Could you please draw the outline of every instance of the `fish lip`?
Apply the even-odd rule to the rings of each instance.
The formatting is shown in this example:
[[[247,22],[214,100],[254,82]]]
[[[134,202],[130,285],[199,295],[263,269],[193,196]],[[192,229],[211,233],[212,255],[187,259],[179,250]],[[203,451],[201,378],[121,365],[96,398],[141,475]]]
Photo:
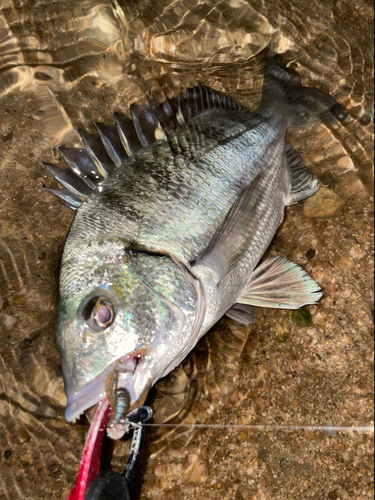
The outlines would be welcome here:
[[[84,411],[98,403],[106,397],[105,386],[105,377],[96,380],[90,381],[83,389],[78,392],[67,397],[67,406],[65,410],[65,419],[69,422],[75,422]],[[102,371],[102,375],[104,375]]]
[[[117,363],[125,358],[135,361],[132,356],[126,356],[117,359],[108,366],[92,380],[85,385],[81,390],[67,397],[67,406],[65,412],[65,419],[69,422],[75,422],[83,412],[100,402],[106,398],[105,382],[108,375],[115,367]],[[146,389],[148,394],[151,384],[151,374],[145,365],[140,361],[135,364],[134,368],[120,371],[120,375],[128,377],[122,379],[125,383],[125,387],[129,390],[131,397],[131,405],[128,411],[131,411],[144,402]]]

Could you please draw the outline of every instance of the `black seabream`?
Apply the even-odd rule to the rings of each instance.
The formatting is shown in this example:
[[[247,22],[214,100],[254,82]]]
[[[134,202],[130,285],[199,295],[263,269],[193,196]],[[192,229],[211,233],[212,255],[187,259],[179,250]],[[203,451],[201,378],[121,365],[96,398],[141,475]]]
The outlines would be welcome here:
[[[116,126],[97,125],[98,137],[80,130],[85,147],[81,149],[58,148],[69,168],[45,167],[65,189],[47,189],[76,211],[66,242],[61,262],[60,293],[57,340],[61,354],[65,388],[68,400],[66,419],[72,421],[88,408],[108,397],[108,379],[117,396],[109,434],[114,438],[121,438],[126,428],[126,415],[143,404],[152,385],[176,367],[193,348],[201,337],[225,314],[247,325],[253,319],[252,306],[294,309],[317,302],[321,295],[319,286],[297,265],[282,258],[271,258],[258,264],[284,217],[285,207],[314,194],[318,187],[296,152],[284,139],[289,127],[307,126],[317,121],[329,122],[344,119],[347,111],[331,96],[315,88],[302,87],[298,74],[273,60],[266,61],[262,102],[254,113],[228,97],[204,86],[195,87],[161,104],[151,99],[150,105],[131,105],[131,119],[115,115]]]

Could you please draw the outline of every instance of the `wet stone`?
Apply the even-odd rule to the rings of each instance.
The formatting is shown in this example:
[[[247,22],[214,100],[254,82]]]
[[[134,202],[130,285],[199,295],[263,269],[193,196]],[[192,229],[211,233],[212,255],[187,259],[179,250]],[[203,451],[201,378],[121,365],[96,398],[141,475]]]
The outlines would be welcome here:
[[[315,256],[316,252],[314,249],[308,249],[306,253],[306,257],[309,259],[311,259]]]
[[[291,467],[291,464],[289,460],[285,458],[284,458],[280,460],[280,469],[284,472],[288,471]]]
[[[344,205],[344,201],[331,189],[325,187],[321,187],[316,194],[306,200],[304,204],[303,212],[306,217],[315,218],[327,217],[332,216],[338,214]]]
[[[281,344],[282,344],[286,343],[289,339],[290,338],[290,334],[288,332],[284,332],[277,337],[277,342]]]
[[[280,252],[285,247],[285,243],[281,237],[276,233],[272,241],[272,246],[275,251],[276,252]]]
[[[19,345],[20,350],[25,350],[31,346],[32,340],[29,338],[25,338],[27,339],[22,340]]]
[[[0,238],[6,238],[9,233],[9,228],[5,226],[6,227],[1,228],[0,231]]]
[[[26,451],[26,452],[21,454],[20,457],[21,462],[26,465],[32,465],[33,463],[33,457],[31,453],[31,452]]]
[[[292,321],[296,323],[298,326],[303,327],[309,327],[313,325],[312,316],[310,310],[305,306],[298,310],[293,311],[291,315],[291,317]]]
[[[1,140],[4,142],[8,142],[12,140],[13,136],[13,132],[10,132],[6,134],[2,136],[1,135]]]
[[[14,327],[17,322],[17,320],[15,317],[8,315],[4,314],[3,316],[3,320],[2,322],[5,328],[10,330],[11,329]]]
[[[50,463],[52,464],[48,464],[48,470],[49,474],[53,477],[56,477],[61,475],[61,468],[60,464],[56,463]]]
[[[32,341],[36,340],[41,335],[42,331],[40,330],[36,330],[29,335],[29,339]]]
[[[372,120],[372,116],[370,115],[371,114],[366,112],[362,114],[362,115],[359,119],[359,123],[364,126],[366,126],[370,124]]]
[[[339,496],[337,492],[338,491],[332,491],[328,493],[327,498],[327,499],[332,500],[339,500]]]

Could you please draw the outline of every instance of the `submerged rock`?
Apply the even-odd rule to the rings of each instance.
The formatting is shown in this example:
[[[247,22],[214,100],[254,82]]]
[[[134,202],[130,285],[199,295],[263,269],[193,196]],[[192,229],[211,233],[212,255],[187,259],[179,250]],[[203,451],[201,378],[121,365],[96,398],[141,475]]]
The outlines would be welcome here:
[[[306,200],[304,204],[303,211],[304,215],[311,218],[327,217],[335,215],[339,213],[345,202],[331,189],[325,187],[321,187],[318,192],[311,197]]]
[[[311,313],[308,307],[305,306],[300,309],[296,310],[292,312],[291,317],[292,321],[296,323],[298,326],[303,327],[309,327],[311,326],[313,322]]]

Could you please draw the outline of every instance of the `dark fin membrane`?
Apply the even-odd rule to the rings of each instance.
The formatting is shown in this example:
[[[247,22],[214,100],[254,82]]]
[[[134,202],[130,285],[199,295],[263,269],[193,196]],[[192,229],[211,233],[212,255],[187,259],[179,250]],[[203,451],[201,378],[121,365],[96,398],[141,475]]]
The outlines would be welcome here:
[[[66,189],[55,189],[47,188],[43,186],[44,191],[59,198],[60,202],[69,208],[75,210],[80,207],[85,198],[79,197]]]
[[[43,163],[43,167],[64,187],[72,193],[80,197],[86,198],[92,193],[92,189],[79,177],[72,172],[49,164]]]
[[[61,190],[45,189],[50,193],[56,196],[66,205],[75,209],[86,199],[102,180],[111,175],[116,168],[121,166],[129,157],[135,154],[144,147],[149,147],[158,142],[167,139],[168,133],[190,121],[201,114],[212,112],[218,109],[223,109],[233,111],[248,110],[232,98],[203,85],[187,89],[185,97],[181,91],[176,98],[166,99],[162,104],[151,97],[148,106],[144,104],[132,104],[130,108],[132,118],[123,117],[115,113],[116,125],[109,126],[100,123],[95,124],[100,136],[92,135],[82,130],[78,131],[84,143],[85,148],[67,148],[63,146],[56,149],[72,171],[65,170],[51,165],[44,165],[47,170],[65,189]]]
[[[175,111],[173,109],[170,102],[167,100],[162,104],[158,102],[158,101],[151,97],[149,100],[151,110],[154,114],[160,123],[164,130],[169,130],[177,127],[177,123]]]
[[[158,140],[166,139],[165,133],[153,111],[146,105],[142,104],[140,105],[132,104],[130,108],[135,129],[139,139],[141,141],[142,145],[146,147],[153,144]]]
[[[186,100],[188,105],[190,109],[190,115],[193,119],[197,115],[199,111],[198,106],[198,94],[197,89],[198,88],[195,87],[187,89],[186,94]],[[200,97],[200,92],[199,95]]]
[[[121,163],[127,159],[128,155],[123,146],[117,130],[117,125],[113,126],[105,125],[100,123],[96,123],[95,125],[98,131],[102,141],[104,145],[109,156],[115,164],[117,166],[121,165]]]
[[[178,124],[181,125],[190,121],[191,115],[190,106],[189,108],[187,100],[184,96],[182,92],[179,92],[177,96],[177,102],[178,112],[177,116]]]
[[[185,122],[179,106],[178,98],[170,98],[165,101],[168,105],[172,111],[172,115],[175,120],[176,124],[175,125],[176,129],[179,126],[184,124]],[[162,106],[164,107],[165,102]]]
[[[88,153],[94,161],[97,167],[99,172],[103,177],[107,177],[109,175],[114,171],[115,167],[114,163],[109,156],[99,136],[95,136],[83,130],[77,129],[85,145],[85,147]]]
[[[142,144],[139,139],[133,121],[129,118],[123,117],[114,112],[114,114],[120,139],[128,155],[130,156],[134,154],[142,148]]]
[[[88,185],[91,189],[95,189],[95,184],[104,178],[100,173],[95,163],[89,154],[85,149],[71,148],[67,148],[62,146],[57,149],[64,160],[73,171],[77,175],[83,179]]]
[[[212,90],[205,86],[201,86],[202,100],[202,109],[210,109],[209,93],[208,90]]]
[[[273,87],[276,89],[281,87],[283,94],[287,93],[291,87],[301,87],[301,80],[299,74],[295,71],[285,66],[275,58],[265,59],[264,72],[264,85],[267,89],[268,86]]]
[[[314,180],[311,174],[296,151],[289,142],[285,141],[285,153],[287,165],[290,170],[292,178],[292,184],[290,198],[288,201],[288,205],[293,204],[299,201],[307,198],[313,195],[319,188],[317,184],[317,180]]]

